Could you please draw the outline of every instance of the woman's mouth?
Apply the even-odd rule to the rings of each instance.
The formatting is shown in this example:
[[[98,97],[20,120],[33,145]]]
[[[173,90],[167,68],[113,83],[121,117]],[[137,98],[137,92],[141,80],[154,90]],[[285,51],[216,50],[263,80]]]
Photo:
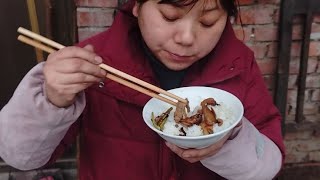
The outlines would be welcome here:
[[[188,61],[194,56],[184,55],[179,55],[174,53],[168,52],[169,59],[174,60],[172,61],[177,61],[181,62],[184,61]]]

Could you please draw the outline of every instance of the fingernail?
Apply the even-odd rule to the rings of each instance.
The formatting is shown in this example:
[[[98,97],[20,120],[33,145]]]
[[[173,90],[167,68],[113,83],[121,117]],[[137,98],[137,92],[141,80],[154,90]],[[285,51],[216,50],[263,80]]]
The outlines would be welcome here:
[[[94,60],[98,63],[102,63],[103,60],[102,59],[100,56],[95,56]]]

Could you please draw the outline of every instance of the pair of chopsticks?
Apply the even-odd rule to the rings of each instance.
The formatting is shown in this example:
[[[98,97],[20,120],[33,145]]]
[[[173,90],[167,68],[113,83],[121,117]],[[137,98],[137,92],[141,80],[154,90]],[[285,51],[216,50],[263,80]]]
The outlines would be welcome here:
[[[172,100],[160,95],[160,93],[183,103],[188,104],[187,100],[166,91],[158,87],[141,80],[114,68],[102,63],[98,66],[103,69],[107,71],[106,77],[121,84],[133,89],[150,96],[175,106],[177,106],[177,102],[172,101]],[[56,51],[65,47],[65,46],[51,40],[33,32],[19,26],[18,32],[23,34],[18,36],[18,40],[25,43],[49,53],[52,53]],[[48,47],[48,45],[52,47]]]

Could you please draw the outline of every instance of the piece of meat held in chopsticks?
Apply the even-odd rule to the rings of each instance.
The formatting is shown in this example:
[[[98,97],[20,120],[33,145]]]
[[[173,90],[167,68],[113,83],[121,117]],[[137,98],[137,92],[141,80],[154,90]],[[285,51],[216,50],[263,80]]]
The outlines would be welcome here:
[[[221,126],[223,122],[222,120],[217,118],[214,109],[211,107],[209,108],[208,106],[214,106],[218,105],[214,99],[212,98],[207,98],[201,102],[201,111],[203,115],[203,120],[200,124],[201,127],[203,131],[204,136],[205,135],[214,133],[213,132],[213,125],[216,123],[218,123],[219,126]]]
[[[158,116],[154,118],[154,115],[152,111],[152,115],[151,119],[153,124],[156,129],[157,127],[157,129],[162,131],[167,120],[169,115],[173,108],[171,106],[167,111]]]
[[[176,123],[179,123],[182,119],[187,118],[187,114],[186,111],[189,112],[190,112],[190,109],[188,100],[186,98],[187,102],[187,103],[180,102],[180,101],[177,103],[176,110],[174,113],[174,119]]]

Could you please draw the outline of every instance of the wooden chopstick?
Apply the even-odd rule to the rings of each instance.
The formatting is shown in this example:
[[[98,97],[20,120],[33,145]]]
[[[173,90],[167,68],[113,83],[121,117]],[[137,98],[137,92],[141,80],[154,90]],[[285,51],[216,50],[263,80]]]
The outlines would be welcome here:
[[[171,100],[159,95],[154,92],[156,92],[160,93],[184,103],[188,104],[187,100],[166,91],[160,88],[141,80],[123,72],[109,66],[105,64],[100,64],[99,66],[103,69],[111,73],[107,73],[106,77],[121,84],[145,94],[163,101],[175,106],[177,105],[177,103]],[[44,37],[21,27],[17,29],[20,33],[30,37],[33,38],[31,39],[22,35],[18,35],[18,40],[35,47],[43,50],[49,53],[52,53],[56,51],[56,50],[40,43],[42,42],[53,47],[57,49],[61,49],[66,47],[62,45]],[[39,41],[41,42],[38,42],[33,40],[34,39]],[[125,79],[129,80],[130,81],[126,81]],[[138,84],[134,84],[133,82],[137,83]],[[150,88],[148,89],[145,88]]]
[[[52,47],[56,48],[57,49],[61,49],[65,47],[65,46],[62,45],[54,41],[40,35],[26,29],[21,27],[19,27],[17,31],[22,34],[24,35],[32,38],[39,41],[40,42],[44,43],[51,46]]]
[[[38,42],[34,41],[31,39],[22,35],[19,35],[18,38],[18,40],[25,43],[37,48],[42,50],[48,53],[52,53],[56,51],[56,50],[49,47]]]

